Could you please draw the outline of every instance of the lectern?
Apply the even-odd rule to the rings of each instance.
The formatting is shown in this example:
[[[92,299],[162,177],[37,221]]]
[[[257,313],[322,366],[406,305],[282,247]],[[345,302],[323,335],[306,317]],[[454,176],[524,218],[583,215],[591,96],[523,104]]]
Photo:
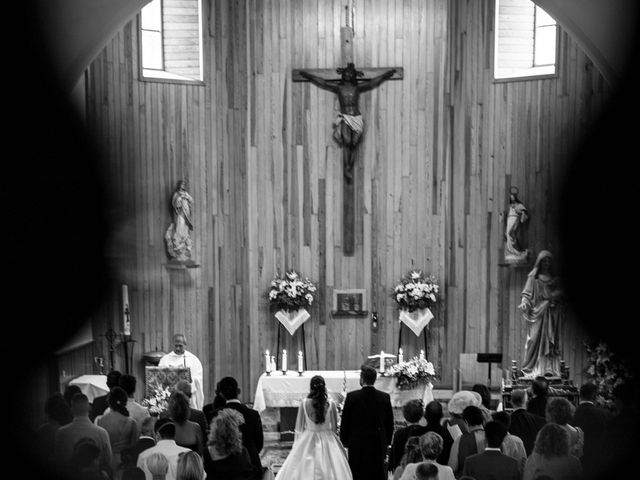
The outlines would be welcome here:
[[[502,353],[477,353],[477,362],[482,363],[488,363],[488,382],[487,384],[490,389],[491,387],[491,363],[502,363]]]

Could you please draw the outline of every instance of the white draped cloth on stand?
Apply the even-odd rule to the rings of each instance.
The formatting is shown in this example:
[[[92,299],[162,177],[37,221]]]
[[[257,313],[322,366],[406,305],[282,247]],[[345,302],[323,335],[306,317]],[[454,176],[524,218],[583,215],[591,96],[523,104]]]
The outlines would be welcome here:
[[[172,351],[161,358],[159,362],[158,366],[162,368],[173,367],[171,368],[186,367],[190,369],[192,393],[191,400],[191,407],[201,411],[204,404],[203,377],[203,368],[199,359],[191,352],[185,350],[184,354],[179,355]]]
[[[399,321],[403,323],[413,331],[416,336],[419,336],[422,331],[434,317],[432,313],[427,307],[423,309],[418,309],[412,312],[402,309],[400,310]]]
[[[306,309],[302,308],[300,310],[288,312],[284,310],[280,310],[275,313],[275,317],[282,323],[289,333],[292,336],[298,328],[306,321],[310,318],[310,315]]]

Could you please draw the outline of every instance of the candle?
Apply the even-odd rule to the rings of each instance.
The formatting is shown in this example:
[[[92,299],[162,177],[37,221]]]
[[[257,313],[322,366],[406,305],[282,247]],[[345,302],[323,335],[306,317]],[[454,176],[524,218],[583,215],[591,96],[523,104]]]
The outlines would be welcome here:
[[[304,369],[303,368],[303,355],[302,351],[299,351],[298,354],[298,372],[302,373]]]
[[[402,348],[399,348],[398,359],[398,363],[402,363],[403,361],[403,352]]]
[[[271,362],[270,371],[275,371],[276,369],[276,364],[275,355],[271,355],[270,360],[271,358]]]
[[[270,357],[269,350],[266,350],[264,356],[265,354],[265,371],[268,373],[272,372],[271,371],[271,361]]]
[[[425,358],[424,350],[421,349],[420,352],[420,360],[424,360]]]
[[[380,373],[383,373],[384,371],[384,352],[385,351],[381,350],[380,355]]]
[[[122,291],[123,311],[123,315],[124,335],[128,336],[131,334],[130,327],[130,313],[129,304],[128,289],[127,285],[122,285]]]
[[[283,349],[282,358],[282,371],[285,372],[287,371],[287,354],[286,350]]]

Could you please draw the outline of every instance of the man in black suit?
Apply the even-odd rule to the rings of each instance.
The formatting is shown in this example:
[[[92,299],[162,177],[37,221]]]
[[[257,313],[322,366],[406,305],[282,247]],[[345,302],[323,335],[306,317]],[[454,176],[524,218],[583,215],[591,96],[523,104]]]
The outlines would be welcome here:
[[[545,418],[532,414],[526,410],[527,398],[527,394],[525,390],[518,389],[511,392],[511,402],[514,410],[511,416],[511,424],[509,428],[509,433],[513,434],[521,439],[524,445],[528,457],[532,452],[538,431],[543,427],[546,422]]]
[[[95,397],[91,406],[90,420],[93,421],[98,416],[103,414],[108,407],[108,393],[102,396]],[[116,370],[111,370],[107,375],[106,383],[109,390],[113,389],[115,386],[119,386],[120,377],[122,376],[121,372]]]
[[[200,410],[194,408],[190,406],[189,409],[189,420],[194,422],[200,425],[203,437],[206,443],[207,436],[209,430],[207,421],[204,412]],[[190,400],[192,395],[191,385],[189,381],[185,380],[180,380],[175,385],[174,390],[181,391],[187,396]]]
[[[606,428],[610,415],[606,410],[595,405],[595,402],[598,391],[598,387],[595,383],[589,382],[584,384],[580,388],[580,402],[575,411],[572,425],[582,429],[584,433],[584,440],[583,455],[581,459],[584,472],[589,476],[596,478],[603,473],[605,466],[603,453],[606,448],[604,440],[606,432]]]
[[[248,451],[254,471],[254,479],[259,480],[262,478],[264,470],[261,463],[259,454],[263,447],[264,439],[263,428],[259,412],[248,407],[240,402],[238,398],[240,391],[237,381],[232,377],[224,377],[218,384],[219,393],[226,401],[223,408],[231,408],[241,413],[246,423],[240,426],[240,430],[242,434],[242,442]]]
[[[487,446],[483,452],[472,455],[465,459],[462,475],[466,475],[472,477],[476,480],[520,480],[520,471],[518,463],[516,460],[502,453],[500,447],[507,434],[507,427],[498,421],[490,421],[484,427]]]
[[[343,444],[348,450],[348,459],[353,475],[353,480],[386,480],[387,474],[385,467],[385,459],[388,446],[392,439],[394,423],[393,412],[389,394],[379,391],[373,386],[377,376],[376,370],[364,364],[361,368],[360,381],[361,389],[347,393],[342,414],[340,429],[340,438]]]

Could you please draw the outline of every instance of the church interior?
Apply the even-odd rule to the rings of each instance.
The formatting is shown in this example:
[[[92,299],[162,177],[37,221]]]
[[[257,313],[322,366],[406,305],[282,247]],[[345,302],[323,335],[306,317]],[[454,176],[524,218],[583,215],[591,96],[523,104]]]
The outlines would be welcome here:
[[[60,0],[33,3],[30,69],[35,76],[16,87],[15,125],[28,131],[14,133],[27,159],[14,158],[16,190],[6,204],[18,203],[20,240],[8,251],[16,288],[10,334],[29,374],[20,422],[33,430],[45,421],[44,400],[82,377],[105,377],[113,369],[137,377],[136,401],[142,402],[149,373],[174,346],[174,334],[183,333],[187,349],[201,361],[203,404],[213,401],[220,378],[234,376],[244,403],[270,402],[257,387],[280,373],[286,349],[290,377],[316,372],[357,372],[364,363],[393,362],[422,356],[434,367],[431,396],[446,405],[455,393],[488,382],[493,406],[504,405],[510,385],[527,372],[528,354],[542,346],[531,340],[533,321],[522,312],[523,292],[545,251],[552,255],[562,311],[550,321],[555,365],[542,366],[537,355],[533,372],[556,379],[577,399],[578,387],[593,378],[594,346],[605,343],[634,369],[633,341],[619,331],[629,329],[631,290],[617,273],[626,266],[628,247],[632,206],[628,147],[633,148],[638,119],[622,120],[637,107],[637,79],[632,74],[637,8],[633,1],[489,0]],[[439,289],[417,329],[403,319],[397,286],[413,271],[432,279]],[[268,296],[274,280],[294,271],[313,285],[304,319],[293,320]],[[296,412],[275,402],[264,414],[265,433],[277,443],[291,427]],[[362,89],[355,101],[336,87],[346,82],[340,69],[354,63]],[[355,108],[363,126],[354,144],[341,143],[334,133],[357,131],[347,121]],[[327,78],[330,89],[311,82],[301,71]]]

